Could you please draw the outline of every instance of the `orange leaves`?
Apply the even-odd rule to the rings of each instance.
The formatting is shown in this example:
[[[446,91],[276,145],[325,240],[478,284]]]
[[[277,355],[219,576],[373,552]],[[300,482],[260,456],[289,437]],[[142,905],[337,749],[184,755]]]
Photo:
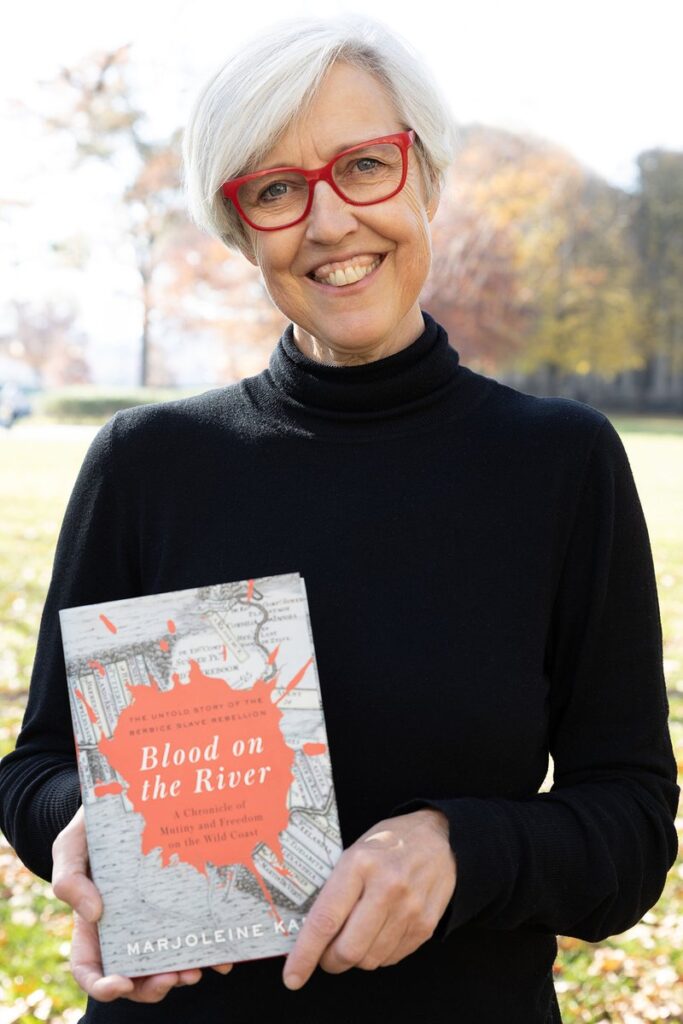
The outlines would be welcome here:
[[[592,372],[607,376],[642,364],[636,347],[639,319],[632,288],[636,267],[634,250],[628,236],[632,207],[631,198],[586,171],[569,153],[542,140],[526,138],[490,128],[474,126],[462,130],[463,144],[446,187],[433,225],[434,257],[432,273],[422,296],[431,313],[446,326],[465,363],[490,374],[509,367],[530,373],[548,364],[565,373]]]
[[[621,971],[624,967],[627,958],[624,950],[607,947],[596,949],[593,960],[588,970],[588,975],[606,974]]]

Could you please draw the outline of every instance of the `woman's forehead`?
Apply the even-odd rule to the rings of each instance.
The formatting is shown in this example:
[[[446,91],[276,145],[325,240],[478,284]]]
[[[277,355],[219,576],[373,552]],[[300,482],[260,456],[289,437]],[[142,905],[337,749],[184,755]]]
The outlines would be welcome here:
[[[346,64],[336,63],[329,70],[317,94],[304,114],[291,123],[273,147],[258,164],[263,168],[311,163],[313,167],[325,164],[341,151],[363,142],[405,129],[393,104],[382,83],[374,75]]]

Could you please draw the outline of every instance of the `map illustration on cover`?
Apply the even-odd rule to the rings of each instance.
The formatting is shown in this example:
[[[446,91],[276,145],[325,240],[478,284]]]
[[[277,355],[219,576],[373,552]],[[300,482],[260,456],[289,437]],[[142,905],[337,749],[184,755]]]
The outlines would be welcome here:
[[[293,945],[305,916],[341,854],[341,838],[304,581],[298,572],[72,608],[59,611],[92,877],[102,896],[104,909],[98,925],[104,971],[130,977],[286,954]]]

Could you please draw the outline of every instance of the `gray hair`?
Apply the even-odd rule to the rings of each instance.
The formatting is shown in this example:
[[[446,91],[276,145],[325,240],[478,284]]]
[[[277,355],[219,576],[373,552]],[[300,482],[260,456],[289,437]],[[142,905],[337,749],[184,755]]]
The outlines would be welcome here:
[[[248,236],[232,204],[224,198],[219,188],[226,181],[253,170],[314,99],[332,63],[342,61],[374,75],[384,85],[405,127],[416,130],[416,152],[429,202],[445,182],[446,171],[455,154],[456,128],[450,109],[432,75],[410,44],[382,23],[355,13],[329,17],[296,17],[272,25],[238,49],[204,85],[195,100],[183,135],[183,179],[189,214],[195,223],[229,247],[245,253],[252,252]]]

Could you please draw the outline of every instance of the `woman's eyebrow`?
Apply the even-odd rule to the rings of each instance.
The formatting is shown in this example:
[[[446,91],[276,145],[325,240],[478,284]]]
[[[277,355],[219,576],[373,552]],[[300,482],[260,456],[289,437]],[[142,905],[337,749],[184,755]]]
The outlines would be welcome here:
[[[330,157],[330,160],[345,150],[349,149],[364,142],[390,134],[392,132],[386,131],[367,136],[367,138],[341,144],[338,147]],[[278,162],[264,167],[257,167],[250,173],[255,173],[262,171],[274,170],[280,168],[300,167],[301,165],[293,163]],[[328,161],[317,166],[324,166]]]

